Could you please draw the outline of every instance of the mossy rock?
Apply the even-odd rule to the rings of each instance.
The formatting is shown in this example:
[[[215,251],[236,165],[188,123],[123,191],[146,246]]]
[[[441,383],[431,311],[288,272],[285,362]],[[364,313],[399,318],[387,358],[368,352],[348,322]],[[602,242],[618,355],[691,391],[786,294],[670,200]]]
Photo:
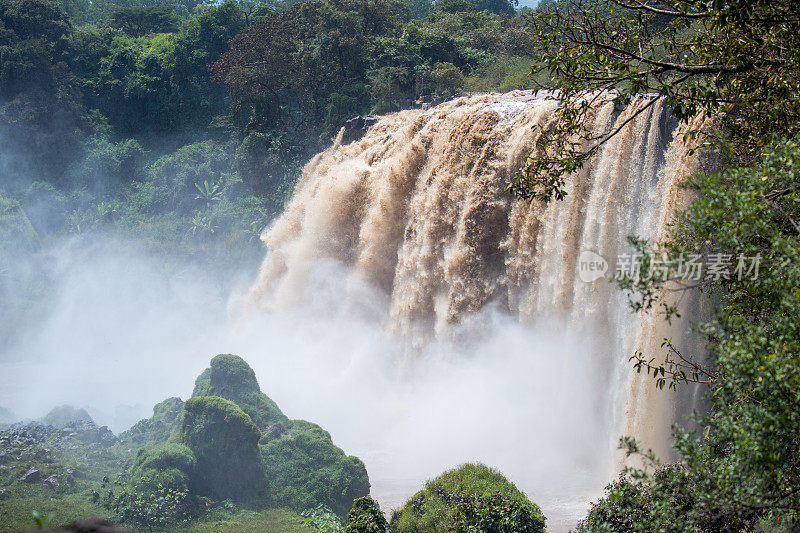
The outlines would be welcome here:
[[[213,396],[201,396],[189,399],[184,406],[184,414],[178,437],[181,443],[189,447],[197,459],[195,482],[198,492],[222,499],[230,498],[236,501],[245,502],[263,501],[267,491],[267,484],[261,464],[258,445],[261,433],[250,417],[233,402],[224,398]]]
[[[39,420],[44,424],[59,428],[74,423],[81,423],[85,422],[94,424],[93,420],[86,410],[77,408],[67,405],[63,405],[54,408],[46,415]]]
[[[131,479],[135,482],[142,482],[147,486],[151,485],[155,487],[160,484],[167,488],[174,490],[191,490],[196,474],[197,460],[191,449],[183,444],[169,443],[147,450],[143,449],[139,450],[130,469]]]
[[[119,435],[120,444],[150,447],[167,442],[171,436],[179,429],[184,403],[179,397],[171,397],[155,405],[153,409],[153,417],[141,420],[128,430]]]
[[[303,421],[293,421],[288,431],[279,436],[271,438],[261,445],[261,453],[266,473],[270,481],[271,499],[276,505],[300,511],[324,505],[343,517],[351,507],[354,500],[369,495],[370,485],[366,469],[362,461],[356,457],[348,456],[332,442],[330,434],[315,424]]]
[[[393,513],[390,523],[391,531],[399,533],[414,533],[421,532],[442,533],[450,531],[481,531],[487,533],[542,533],[545,529],[545,519],[540,509],[499,472],[482,464],[466,464],[458,468],[448,471],[436,478],[427,482],[425,488],[413,495],[401,509]]]
[[[212,359],[209,366],[196,380],[192,397],[209,396],[215,396],[227,399],[237,404],[252,420],[262,430],[274,424],[288,423],[288,418],[282,413],[277,404],[261,391],[254,372],[250,366],[239,356],[228,354],[220,354]]]

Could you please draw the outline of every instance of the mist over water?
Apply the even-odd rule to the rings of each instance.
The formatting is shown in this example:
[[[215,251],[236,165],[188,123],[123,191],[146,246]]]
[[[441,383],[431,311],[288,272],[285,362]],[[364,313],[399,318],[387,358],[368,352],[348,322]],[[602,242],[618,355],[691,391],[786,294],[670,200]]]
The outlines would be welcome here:
[[[624,236],[634,233],[658,239],[680,200],[674,183],[694,167],[659,105],[639,118],[570,182],[568,200],[547,206],[514,201],[504,190],[505,181],[533,146],[536,126],[550,120],[556,104],[527,93],[465,97],[427,111],[405,111],[386,117],[361,140],[343,147],[338,143],[309,163],[285,212],[264,234],[268,255],[257,274],[255,265],[203,265],[165,261],[134,242],[103,236],[69,240],[30,259],[41,269],[43,261],[52,279],[47,305],[0,344],[0,404],[25,417],[39,417],[58,403],[86,407],[96,420],[118,432],[150,414],[151,406],[169,396],[189,397],[195,379],[215,353],[240,354],[254,369],[263,391],[290,417],[314,421],[330,432],[336,444],[365,461],[375,496],[386,510],[399,506],[427,480],[465,461],[481,461],[502,471],[544,509],[551,532],[572,526],[614,474],[616,439],[622,434],[639,434],[672,415],[669,398],[645,393],[632,377],[627,360],[634,351],[661,340],[651,323],[629,314],[623,297],[605,280],[580,282],[575,267],[580,252],[588,248],[610,259],[623,250]],[[598,103],[594,120],[598,132],[607,131],[645,100],[620,113],[609,100]]]
[[[281,314],[258,313],[244,317],[228,311],[228,295],[244,287],[216,285],[212,273],[197,267],[169,268],[129,242],[74,242],[45,254],[52,261],[56,290],[47,314],[20,331],[12,345],[3,350],[0,403],[21,416],[35,418],[62,402],[87,408],[96,420],[118,432],[149,414],[153,404],[169,396],[189,397],[196,377],[215,353],[239,353],[253,366],[263,390],[290,416],[314,421],[330,431],[337,445],[365,460],[375,494],[387,508],[398,507],[430,477],[466,461],[483,461],[504,471],[549,512],[555,505],[568,507],[567,516],[578,516],[584,501],[602,486],[612,471],[609,429],[597,408],[606,404],[604,391],[583,358],[586,348],[549,324],[540,328],[519,325],[498,310],[488,309],[474,319],[481,327],[453,335],[457,340],[431,342],[409,362],[406,345],[385,331],[379,316],[357,319],[312,308]],[[355,284],[343,266],[324,261],[313,267],[318,281],[315,306],[327,309]],[[598,464],[597,455],[610,457],[608,462]]]

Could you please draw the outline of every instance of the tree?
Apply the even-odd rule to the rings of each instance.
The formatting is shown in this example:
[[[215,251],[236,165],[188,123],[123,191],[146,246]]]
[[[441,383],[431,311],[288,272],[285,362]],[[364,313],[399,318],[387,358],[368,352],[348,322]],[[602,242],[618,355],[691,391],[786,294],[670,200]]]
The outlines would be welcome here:
[[[116,9],[111,15],[108,24],[113,27],[122,31],[129,35],[136,37],[142,36],[151,33],[166,33],[174,31],[177,26],[178,20],[172,8],[168,7],[160,6],[158,7],[125,7]]]
[[[0,138],[11,162],[8,166],[11,170],[6,177],[8,186],[27,178],[26,173],[38,174],[44,180],[57,183],[65,181],[64,169],[82,155],[81,139],[87,128],[79,85],[62,59],[66,40],[74,30],[69,18],[58,5],[47,0],[0,0]]]
[[[554,2],[528,16],[541,59],[532,66],[532,73],[547,76],[544,86],[555,91],[562,104],[556,121],[540,135],[533,156],[509,186],[517,196],[546,200],[563,197],[565,178],[583,165],[616,130],[595,138],[584,128],[591,105],[605,91],[612,91],[617,105],[627,105],[635,96],[645,93],[665,99],[675,116],[684,122],[701,113],[719,119],[722,132],[734,142],[736,161],[750,163],[757,161],[759,150],[775,132],[791,136],[800,131],[800,99],[797,95],[800,77],[800,6],[797,2],[690,0],[581,0],[572,2]]]

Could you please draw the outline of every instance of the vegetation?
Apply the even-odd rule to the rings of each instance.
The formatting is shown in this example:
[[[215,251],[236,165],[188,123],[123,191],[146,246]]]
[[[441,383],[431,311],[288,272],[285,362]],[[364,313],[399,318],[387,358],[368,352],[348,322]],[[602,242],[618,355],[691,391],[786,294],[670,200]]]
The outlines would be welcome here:
[[[333,444],[330,434],[315,424],[294,420],[289,428],[274,428],[270,435],[263,439],[260,448],[265,470],[271,482],[271,498],[278,505],[301,511],[322,504],[341,516],[346,514],[355,499],[368,495],[370,486],[366,468],[361,460],[352,456],[346,456],[343,451]]]
[[[209,367],[197,378],[194,396],[184,403],[178,398],[170,398],[154,406],[152,418],[140,421],[117,438],[105,427],[98,428],[83,410],[63,406],[53,410],[44,420],[54,425],[18,424],[0,433],[0,523],[19,529],[29,527],[31,510],[53,515],[54,525],[92,516],[108,518],[143,531],[203,530],[210,523],[231,531],[247,530],[257,524],[271,524],[278,531],[307,531],[298,512],[308,509],[320,509],[313,524],[338,523],[357,499],[369,494],[369,482],[364,464],[335,446],[329,434],[317,425],[301,420],[288,420],[271,400],[260,391],[253,370],[238,356],[223,354],[213,358]],[[260,421],[270,422],[274,416],[282,423],[267,425],[263,433],[238,403],[214,394],[238,398]]]
[[[213,396],[193,397],[186,402],[179,437],[182,443],[186,444],[197,457],[197,483],[200,491],[220,499],[228,498],[241,502],[252,502],[263,497],[266,481],[261,470],[258,449],[258,443],[261,433],[248,415],[241,410],[236,404],[223,398]]]
[[[345,533],[385,533],[388,529],[388,524],[378,504],[369,495],[356,500],[348,513],[344,526]]]
[[[120,434],[119,438],[121,446],[130,446],[150,448],[166,442],[170,437],[180,426],[180,417],[183,411],[184,403],[179,397],[169,398],[154,406],[152,418],[140,420],[129,429]]]
[[[694,176],[686,184],[700,198],[677,217],[667,239],[653,244],[632,236],[630,240],[638,253],[666,259],[667,271],[655,276],[656,263],[646,258],[639,279],[624,278],[619,285],[629,293],[633,310],[662,313],[669,320],[679,312],[670,293],[699,289],[718,303],[713,320],[696,325],[694,332],[708,342],[709,354],[691,353],[665,339],[664,354],[631,354],[634,368],[654,376],[654,386],[674,388],[695,382],[708,389],[710,411],[695,416],[701,431],[674,430],[678,461],[665,465],[630,436],[620,441],[623,448],[638,459],[592,508],[580,531],[692,531],[793,530],[800,510],[797,452],[800,430],[797,420],[798,394],[797,270],[798,238],[798,110],[800,9],[796,3],[665,0],[656,2],[589,0],[551,3],[530,20],[541,59],[533,67],[563,99],[558,123],[542,132],[533,158],[510,185],[519,196],[546,201],[563,198],[565,182],[615,131],[592,139],[584,126],[592,97],[578,98],[587,91],[611,90],[616,103],[625,104],[642,92],[664,98],[676,117],[689,127],[687,137],[702,135],[704,151],[716,154],[719,170]],[[730,274],[704,277],[696,283],[686,283],[679,268],[691,256],[721,258],[730,265]],[[759,258],[758,272],[740,264],[744,257]]]
[[[466,464],[456,469],[448,471],[436,478],[427,482],[425,488],[413,495],[401,509],[393,513],[390,524],[391,530],[400,533],[425,531],[436,532],[448,531],[500,533],[523,532],[537,533],[545,531],[545,519],[539,508],[500,473],[482,464]]]
[[[239,406],[261,430],[265,430],[272,424],[289,422],[287,418],[273,401],[261,392],[254,372],[250,366],[238,356],[227,354],[220,354],[212,359],[209,367],[197,378],[192,397],[213,396],[228,399]]]

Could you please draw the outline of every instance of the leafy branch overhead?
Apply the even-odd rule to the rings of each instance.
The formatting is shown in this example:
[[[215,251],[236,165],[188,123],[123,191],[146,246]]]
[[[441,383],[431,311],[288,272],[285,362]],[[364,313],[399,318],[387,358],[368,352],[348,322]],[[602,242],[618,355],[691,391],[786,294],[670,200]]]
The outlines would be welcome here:
[[[527,16],[540,58],[532,65],[532,72],[561,104],[556,119],[543,128],[531,158],[510,183],[509,189],[520,197],[547,201],[564,198],[566,178],[583,166],[596,149],[619,131],[591,134],[591,110],[599,98],[611,98],[617,106],[625,106],[641,95],[652,95],[644,109],[662,97],[675,117],[684,122],[696,116],[713,116],[726,136],[735,143],[737,161],[755,162],[759,150],[776,132],[790,136],[800,131],[800,7],[796,2],[693,0],[582,0],[574,2],[549,2]]]

